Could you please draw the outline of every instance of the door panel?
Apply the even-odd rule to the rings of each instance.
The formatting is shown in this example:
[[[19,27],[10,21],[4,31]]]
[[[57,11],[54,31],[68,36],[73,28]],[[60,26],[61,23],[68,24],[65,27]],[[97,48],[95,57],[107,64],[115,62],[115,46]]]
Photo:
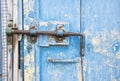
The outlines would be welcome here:
[[[84,77],[85,81],[120,81],[120,48],[119,50],[120,44],[120,1],[118,0],[84,0],[82,3],[82,33],[83,31],[86,37],[86,49],[84,59]]]
[[[53,31],[58,24],[59,23],[68,23],[64,26],[66,31],[73,32],[78,32],[82,31],[84,34],[86,38],[85,39],[85,56],[83,57],[83,66],[81,66],[82,62],[76,61],[74,60],[79,58],[81,61],[79,51],[80,53],[80,45],[79,47],[80,42],[79,37],[68,37],[64,39],[68,42],[57,43],[55,38],[53,38],[49,36],[38,36],[36,43],[31,43],[28,37],[29,36],[24,36],[23,41],[21,45],[22,50],[21,50],[24,57],[24,80],[27,81],[82,81],[82,70],[83,68],[84,77],[84,81],[120,81],[120,35],[120,12],[119,14],[120,8],[120,1],[118,0],[81,0],[82,1],[80,4],[80,0],[28,0],[24,0],[24,30],[26,30],[30,28],[31,22],[35,24],[38,30],[45,31]],[[50,59],[56,60],[54,61],[50,61]],[[57,23],[55,24],[52,23]]]
[[[25,36],[24,39],[24,80],[27,81],[81,81],[82,79],[80,55],[80,41],[79,37],[67,37],[63,40],[67,40],[67,42],[58,44],[60,42],[56,42],[51,44],[51,41],[56,41],[56,39],[52,39],[50,40],[51,37],[47,36],[39,36],[36,43],[30,43],[30,42],[27,36]],[[80,0],[74,0],[76,1],[70,0],[28,0],[30,1],[25,0],[24,3],[24,30],[29,29],[31,22],[35,22],[33,23],[36,24],[37,28],[42,31],[42,30],[51,31],[55,30],[54,28],[62,22],[62,23],[66,23],[66,22],[68,23],[64,25],[64,29],[66,27],[65,31],[72,32],[80,32]],[[56,62],[50,62],[49,59],[58,59],[58,61]],[[45,22],[50,24],[49,25],[50,26],[46,26]],[[59,62],[59,60],[62,60],[62,62]],[[51,24],[52,23],[57,23],[55,24]],[[55,26],[55,27],[52,26],[56,25]],[[63,44],[65,45],[60,45]],[[42,22],[42,26],[41,24]]]

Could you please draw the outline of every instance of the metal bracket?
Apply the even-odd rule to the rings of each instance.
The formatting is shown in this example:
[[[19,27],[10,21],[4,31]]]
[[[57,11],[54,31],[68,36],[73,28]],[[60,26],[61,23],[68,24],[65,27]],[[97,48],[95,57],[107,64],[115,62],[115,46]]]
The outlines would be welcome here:
[[[8,26],[6,30],[7,38],[7,45],[11,45],[12,43],[12,30],[13,24],[13,20],[9,20],[8,22]]]
[[[7,43],[11,45],[12,44],[13,34],[20,34],[18,35],[23,34],[25,33],[21,32],[25,30],[19,30],[16,28],[11,27],[13,26],[12,23],[14,21],[9,21],[8,24],[8,26],[6,30],[7,38]],[[27,34],[28,36],[28,41],[32,42],[30,43],[35,43],[37,39],[37,30],[36,25],[32,24],[30,25],[29,34]],[[19,33],[18,33],[14,31],[19,31]],[[26,29],[25,32],[27,33]]]
[[[63,36],[64,31],[65,32],[68,32],[69,30],[69,22],[57,21],[51,21],[47,22],[41,21],[40,23],[39,30],[44,31],[52,31],[56,33],[56,36],[50,35],[49,36],[47,35],[42,36],[42,34],[39,38],[39,45],[42,46],[46,47],[56,45],[62,46],[62,45],[66,46],[64,45],[69,45],[69,37],[67,37]]]
[[[57,43],[60,44],[61,42],[61,45],[65,45],[64,41],[66,38],[64,35],[65,30],[64,29],[64,25],[62,23],[61,25],[57,25],[56,30],[55,28],[56,36],[53,36],[53,37],[56,42]],[[55,44],[54,42],[53,45]],[[51,40],[52,40],[52,39],[51,38]],[[56,45],[57,45],[58,44],[56,44]]]
[[[31,25],[29,30],[30,34],[28,37],[28,39],[31,43],[35,43],[37,40],[37,29],[35,25]]]

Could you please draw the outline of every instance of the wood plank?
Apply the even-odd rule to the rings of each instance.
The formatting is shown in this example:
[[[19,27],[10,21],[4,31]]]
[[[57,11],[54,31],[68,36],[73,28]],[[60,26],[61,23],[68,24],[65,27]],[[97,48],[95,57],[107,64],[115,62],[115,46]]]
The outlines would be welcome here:
[[[24,81],[40,81],[35,79],[36,78],[35,75],[35,45],[31,43],[30,42],[28,39],[28,38],[25,34],[24,39],[24,68],[25,66],[24,71]],[[23,20],[29,19],[28,16],[27,15],[31,12],[30,11],[34,10],[34,7],[33,7],[36,0],[23,0],[24,8],[24,16],[27,16],[28,17],[23,18],[25,19]],[[30,24],[25,22],[24,23],[24,28],[27,30],[29,30]],[[33,20],[35,20],[31,18],[31,21],[29,20],[27,20],[31,22]],[[26,27],[27,25],[27,29]],[[32,6],[29,6],[30,5]],[[29,49],[30,48],[32,49]]]
[[[7,45],[7,49],[8,59],[8,81],[12,81],[12,60],[11,53],[12,45]]]
[[[7,49],[8,59],[8,81],[12,81],[12,73],[13,75],[12,70],[12,63],[13,65],[12,60],[13,58],[11,56],[12,45],[7,45]],[[13,1],[11,0],[7,0],[7,4],[8,14],[8,19],[7,17],[8,21],[11,20],[12,20],[13,16]]]
[[[19,35],[15,34],[13,36],[13,81],[18,81],[18,64],[19,66],[18,61],[18,55],[19,57],[18,50],[18,36]],[[18,0],[13,0],[13,26],[14,28],[18,28]]]
[[[18,78],[18,35],[13,35],[13,81],[19,81],[17,80]]]

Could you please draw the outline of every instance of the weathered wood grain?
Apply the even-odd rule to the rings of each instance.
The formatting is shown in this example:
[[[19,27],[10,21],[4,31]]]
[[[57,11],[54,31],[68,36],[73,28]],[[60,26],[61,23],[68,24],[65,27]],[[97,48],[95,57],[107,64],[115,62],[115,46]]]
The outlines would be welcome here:
[[[18,81],[18,56],[19,58],[18,49],[18,36],[19,35],[15,34],[13,36],[13,81]],[[18,0],[14,0],[13,3],[13,16],[14,14],[13,19],[13,26],[14,28],[18,28]]]

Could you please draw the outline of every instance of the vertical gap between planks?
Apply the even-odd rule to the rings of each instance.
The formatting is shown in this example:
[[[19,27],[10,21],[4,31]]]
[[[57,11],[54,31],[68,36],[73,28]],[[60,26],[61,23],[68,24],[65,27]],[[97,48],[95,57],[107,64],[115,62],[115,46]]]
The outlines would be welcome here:
[[[82,33],[82,0],[80,0],[80,33]],[[81,60],[81,69],[82,81],[84,81],[84,77],[83,66],[84,65],[83,62],[83,55],[82,57],[80,53]],[[80,40],[81,42],[81,37]],[[79,52],[81,53],[83,52]],[[80,47],[80,49],[81,49],[81,48]]]

